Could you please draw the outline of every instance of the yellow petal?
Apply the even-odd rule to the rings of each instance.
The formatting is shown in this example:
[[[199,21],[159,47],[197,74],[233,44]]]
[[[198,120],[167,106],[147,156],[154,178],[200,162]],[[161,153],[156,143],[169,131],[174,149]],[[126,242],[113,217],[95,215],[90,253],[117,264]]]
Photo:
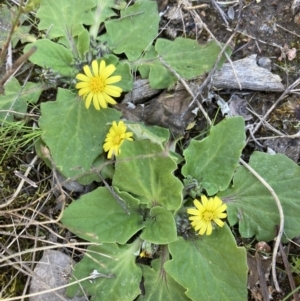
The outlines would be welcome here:
[[[111,143],[110,142],[106,142],[105,144],[104,142],[103,148],[106,153],[111,147]]]
[[[203,225],[199,231],[199,233],[200,235],[204,235],[205,231],[206,233],[207,227],[207,223],[203,224]]]
[[[106,79],[106,84],[113,84],[118,82],[121,81],[122,77],[118,75],[114,76],[113,76]]]
[[[98,76],[99,74],[99,65],[97,61],[98,60],[93,60],[92,64],[92,68],[94,76]]]
[[[83,74],[80,73],[76,75],[76,79],[81,80],[79,81],[90,82],[90,78]]]
[[[203,207],[206,208],[207,208],[208,202],[208,200],[206,196],[205,195],[201,195],[201,199]]]
[[[90,93],[90,89],[87,87],[88,88],[83,88],[78,91],[78,95],[81,96],[85,94]],[[92,91],[91,93],[93,94]]]
[[[111,148],[108,153],[107,158],[110,159],[112,158],[113,153],[113,149]]]
[[[188,210],[187,208],[187,213],[191,215],[199,215],[199,211],[198,210],[193,208],[189,208]]]
[[[206,235],[211,235],[212,231],[212,225],[213,224],[209,223],[207,225]]]
[[[195,206],[198,210],[203,210],[204,208],[202,204],[201,204],[196,198],[193,202]]]
[[[112,104],[113,105],[117,103],[116,101],[107,94],[105,93],[103,93],[104,98],[106,102]]]
[[[107,86],[104,88],[104,92],[114,97],[120,97],[122,90],[122,89],[118,88],[120,89],[115,89],[119,87],[111,86]]]
[[[95,95],[94,94],[93,100],[94,108],[95,106],[96,110],[100,110],[100,107],[97,96]]]
[[[90,83],[88,82],[80,82],[78,83],[77,83],[75,87],[77,88],[75,89],[85,88],[90,87]]]
[[[87,65],[86,64],[83,68],[84,72],[88,78],[92,78],[93,77],[93,73],[92,75],[91,70],[89,66]]]
[[[100,76],[106,67],[106,64],[104,60],[103,59],[100,63],[99,74]]]
[[[92,93],[89,93],[86,98],[85,101],[85,106],[87,110],[90,106],[93,95]]]
[[[102,108],[107,108],[107,104],[104,98],[102,93],[99,93],[98,95],[98,99],[99,103]]]
[[[220,218],[216,218],[212,220],[220,227],[223,227],[224,226],[224,222],[219,219]]]
[[[117,68],[113,65],[112,64],[108,65],[101,73],[101,77],[104,79],[107,79],[116,69]]]

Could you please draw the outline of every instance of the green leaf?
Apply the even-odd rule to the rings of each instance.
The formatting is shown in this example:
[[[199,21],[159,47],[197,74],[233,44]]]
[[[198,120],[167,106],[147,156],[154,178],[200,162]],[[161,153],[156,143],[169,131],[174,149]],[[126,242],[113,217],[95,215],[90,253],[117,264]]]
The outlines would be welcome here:
[[[136,139],[139,140],[149,139],[151,142],[156,143],[163,147],[168,140],[169,142],[169,139],[170,133],[168,129],[157,126],[146,126],[146,125],[142,123],[132,122],[126,122],[127,127],[129,132],[133,132]]]
[[[97,6],[93,11],[94,22],[90,29],[91,36],[96,40],[96,38],[98,34],[99,28],[101,24],[102,23],[109,18],[113,16],[117,16],[113,9],[121,10],[125,8],[127,4],[125,1],[121,0],[117,1],[113,0],[97,0]]]
[[[133,301],[140,293],[140,287],[139,287],[142,276],[142,272],[135,262],[136,257],[133,254],[139,251],[140,241],[138,240],[129,245],[119,246],[115,244],[104,244],[100,246],[89,246],[87,252],[82,261],[75,265],[73,276],[71,281],[76,281],[88,276],[93,272],[101,273],[113,278],[100,277],[93,280],[87,280],[80,283],[80,285],[74,285],[67,288],[67,295],[71,297],[78,293],[82,294],[82,287],[86,294],[92,296],[91,300],[112,300]]]
[[[165,61],[168,65],[170,65],[178,74],[187,79],[191,79],[197,76],[199,76],[211,70],[214,65],[221,50],[221,48],[214,40],[202,46],[195,40],[184,38],[178,38],[173,41],[168,40],[164,39],[158,39],[155,45],[155,48],[157,52]],[[224,56],[219,64],[220,68],[225,61],[225,57]]]
[[[84,58],[86,54],[89,50],[90,46],[90,36],[88,30],[84,29],[78,36],[77,41],[77,48],[79,55],[81,59],[85,59]]]
[[[251,237],[255,235],[257,240],[271,241],[276,236],[275,229],[275,225],[279,225],[279,213],[274,199],[268,190],[244,167],[239,167],[236,172],[233,181],[233,185],[225,191],[219,195],[227,204],[228,219],[230,224],[233,225],[239,222],[239,230],[242,236],[246,238]],[[300,235],[299,219],[300,205],[300,193],[299,189],[300,173],[300,169],[298,165],[284,155],[280,154],[274,155],[270,155],[258,152],[254,152],[250,159],[250,166],[268,182],[278,196],[284,211],[285,234],[291,239]]]
[[[125,141],[122,146],[122,152],[117,158],[115,175],[113,179],[113,185],[119,187],[121,190],[129,192],[136,196],[143,203],[148,204],[148,207],[152,207],[155,205],[160,205],[169,210],[177,210],[181,205],[183,184],[172,174],[177,167],[173,160],[170,158],[167,151],[157,144],[152,143],[146,139],[141,141]]]
[[[133,69],[137,68],[141,74],[142,78],[149,78],[150,86],[154,89],[161,89],[168,88],[172,86],[177,82],[177,78],[167,69],[162,65],[158,58],[158,55],[153,46],[151,46],[145,53],[143,57],[133,63],[133,67],[137,66]]]
[[[165,272],[162,266],[161,259],[159,258],[151,262],[152,267],[143,265],[141,265],[143,272],[144,283],[145,289],[145,295],[140,295],[137,300],[140,301],[187,301],[191,300],[185,295],[185,291],[183,287],[179,285],[176,281],[167,274]]]
[[[125,53],[130,61],[138,59],[142,52],[150,46],[157,35],[158,30],[158,26],[160,19],[158,13],[156,1],[136,1],[134,5],[130,6],[125,10],[121,11],[121,15],[120,19],[107,21],[105,24],[107,32],[105,38],[113,52],[117,54]]]
[[[6,121],[10,122],[14,121],[14,116],[18,118],[24,118],[24,114],[27,109],[27,103],[35,103],[37,102],[42,91],[42,85],[30,82],[27,82],[22,88],[16,78],[12,77],[5,85],[5,94],[0,96],[0,111],[3,110],[3,112],[0,112],[0,122]],[[17,114],[19,113],[24,113],[22,114]]]
[[[13,34],[11,42],[13,47],[14,49],[20,40],[22,44],[24,44],[29,42],[31,43],[36,41],[38,39],[32,34],[30,34],[30,32],[32,28],[31,24],[30,26],[22,26],[18,27],[16,31]]]
[[[43,68],[51,68],[54,72],[58,72],[64,76],[70,76],[70,77],[74,75],[73,58],[72,52],[63,46],[49,40],[43,39],[44,40],[39,40],[34,43],[27,45],[24,49],[24,54],[30,49],[35,46],[37,47],[37,51],[30,57],[30,61],[39,66]]]
[[[176,240],[177,238],[177,230],[175,222],[174,217],[171,212],[162,207],[156,207],[151,208],[149,218],[146,222],[146,227],[141,234],[140,238],[146,241],[150,242],[154,244],[167,244]]]
[[[237,247],[234,239],[229,228],[226,224],[223,228],[219,228],[213,231],[212,235],[208,236],[203,236],[203,238],[192,241],[185,241],[182,237],[177,241],[170,244],[169,249],[173,259],[164,264],[164,268],[169,275],[182,286],[187,289],[186,295],[194,301],[203,300],[216,300],[220,301],[237,300],[247,300],[247,277],[248,269],[246,261],[246,253],[244,248]]]
[[[242,117],[233,117],[222,121],[211,128],[209,136],[200,141],[192,140],[190,144],[184,152],[184,155],[186,159],[186,164],[183,166],[182,173],[185,177],[191,176],[201,182],[202,187],[204,187],[209,195],[213,195],[220,191],[225,190],[228,186],[233,176],[233,174],[238,164],[239,158],[245,143],[244,121]]]
[[[199,45],[197,41],[184,38],[178,38],[173,41],[162,39],[157,39],[155,46],[155,50],[152,46],[144,55],[145,56],[132,64],[137,67],[143,78],[148,77],[152,88],[160,89],[169,88],[177,82],[177,78],[167,69],[162,64],[159,58],[160,55],[164,61],[183,78],[190,79],[200,76],[211,70],[215,63],[221,50],[219,45],[215,41],[210,42],[203,46]],[[218,66],[221,67],[225,60],[223,56]],[[226,53],[230,53],[229,48]]]
[[[93,108],[86,109],[83,101],[70,91],[59,88],[56,102],[52,102],[42,103],[41,108],[42,115],[39,121],[40,126],[43,131],[42,138],[49,148],[53,159],[56,166],[65,177],[70,178],[74,178],[89,172],[95,159],[103,152],[103,143],[111,122],[120,118],[120,112],[109,108],[98,111]],[[89,184],[83,178],[77,180],[83,184]]]
[[[66,36],[74,37],[81,33],[84,29],[83,24],[90,25],[94,22],[92,13],[91,12],[91,8],[95,7],[95,1],[91,0],[87,0],[83,1],[79,0],[70,0],[66,1],[62,0],[50,1],[46,0],[42,0],[39,10],[37,12],[36,17],[40,19],[40,23],[38,25],[38,30],[47,30],[47,35],[49,39]]]
[[[102,187],[84,195],[78,200],[74,202],[65,209],[62,220],[63,224],[67,227],[74,233],[80,237],[89,241],[95,242],[110,243],[116,242],[124,245],[134,234],[144,227],[141,215],[137,213],[139,201],[131,196],[127,193],[123,193],[119,194],[126,206],[130,214],[126,213],[125,211],[107,188]]]

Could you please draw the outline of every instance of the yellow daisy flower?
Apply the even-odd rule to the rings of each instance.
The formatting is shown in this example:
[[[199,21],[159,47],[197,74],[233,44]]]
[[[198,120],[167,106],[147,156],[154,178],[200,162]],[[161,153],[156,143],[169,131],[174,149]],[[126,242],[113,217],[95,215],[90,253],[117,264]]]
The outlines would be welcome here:
[[[117,68],[112,64],[107,66],[104,60],[101,61],[100,64],[95,59],[92,63],[92,69],[87,64],[83,68],[85,74],[80,73],[75,76],[80,81],[76,84],[76,88],[79,89],[78,96],[82,96],[85,101],[85,105],[88,110],[92,100],[96,110],[100,110],[100,107],[107,108],[108,103],[113,105],[117,103],[111,96],[115,97],[119,97],[121,95],[122,89],[119,87],[111,85],[118,82],[121,80],[121,76],[117,75],[115,76],[111,76]]]
[[[227,214],[223,212],[227,209],[227,205],[223,203],[221,199],[216,196],[212,198],[207,199],[206,195],[201,195],[201,203],[195,198],[194,203],[197,209],[193,208],[187,209],[187,213],[194,216],[189,217],[191,224],[194,228],[200,235],[204,235],[206,231],[206,235],[211,235],[213,228],[212,222],[219,226],[223,228],[224,223],[221,219],[227,217]]]
[[[128,132],[126,133],[127,128],[123,121],[120,121],[118,124],[114,121],[107,135],[106,136],[104,143],[103,148],[105,152],[108,152],[107,159],[111,159],[113,155],[118,156],[121,152],[120,148],[122,144],[125,139],[131,141],[133,141],[132,136],[133,136],[133,132]]]

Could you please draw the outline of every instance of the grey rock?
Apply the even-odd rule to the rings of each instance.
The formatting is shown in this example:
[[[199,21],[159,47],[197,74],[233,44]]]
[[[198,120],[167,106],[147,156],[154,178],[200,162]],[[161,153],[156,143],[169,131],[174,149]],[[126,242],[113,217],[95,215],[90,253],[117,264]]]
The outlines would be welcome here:
[[[51,250],[45,250],[43,256],[34,269],[36,276],[32,277],[30,287],[30,293],[40,293],[37,295],[29,298],[30,301],[57,301],[61,300],[74,301],[85,301],[87,300],[84,296],[82,297],[67,298],[65,294],[66,292],[66,288],[64,288],[47,293],[42,293],[43,291],[59,287],[68,284],[70,278],[72,273],[71,266],[75,263],[70,257],[63,253],[59,251]]]

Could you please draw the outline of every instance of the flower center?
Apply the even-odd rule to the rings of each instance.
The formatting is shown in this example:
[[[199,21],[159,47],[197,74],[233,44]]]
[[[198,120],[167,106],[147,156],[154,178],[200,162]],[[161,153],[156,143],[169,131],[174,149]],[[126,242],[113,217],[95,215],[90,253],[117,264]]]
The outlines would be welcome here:
[[[92,92],[96,93],[103,92],[105,87],[105,81],[100,77],[99,76],[92,78],[90,81],[90,87]]]
[[[116,135],[113,140],[114,144],[119,145],[120,144],[122,140],[120,136],[121,135]]]
[[[209,211],[206,211],[205,213],[204,211],[203,218],[205,221],[210,221],[214,219],[214,217],[213,212]]]

